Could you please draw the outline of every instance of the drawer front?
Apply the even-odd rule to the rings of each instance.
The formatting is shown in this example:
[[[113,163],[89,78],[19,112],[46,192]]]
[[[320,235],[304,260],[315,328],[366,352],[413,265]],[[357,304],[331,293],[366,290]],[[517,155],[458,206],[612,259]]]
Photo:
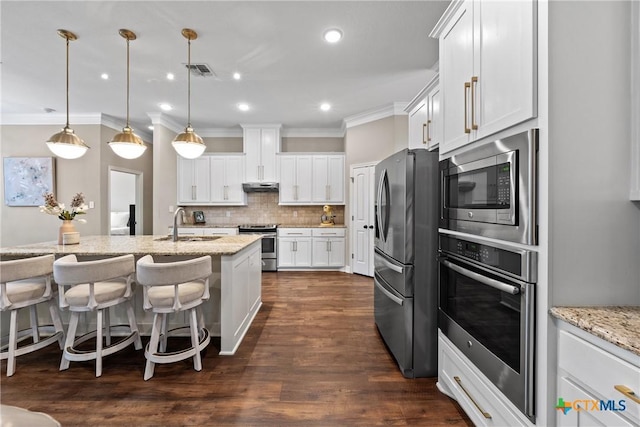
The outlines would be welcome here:
[[[637,397],[640,393],[640,369],[569,332],[560,329],[558,344],[558,367],[582,384],[600,400],[625,401],[626,410],[619,412],[623,416],[629,418],[635,422],[640,424],[640,404],[636,402],[616,389],[615,386],[623,386],[633,391]]]
[[[345,235],[345,231],[347,231],[343,228],[318,228],[316,229],[312,229],[312,236],[317,237],[344,237]]]
[[[440,335],[439,340],[439,368],[438,381],[443,381],[453,393],[461,406],[476,426],[526,426],[530,424],[516,417],[512,411],[502,403],[502,398],[495,394],[472,369],[456,352],[453,347]]]
[[[283,237],[310,237],[312,234],[312,228],[278,228],[277,230],[278,236]]]
[[[599,400],[599,398],[585,390],[573,381],[570,377],[560,376],[558,383],[558,396],[562,398],[564,402],[572,404],[572,408],[565,412],[561,410],[556,410],[556,418],[557,426],[562,427],[608,426],[631,427],[637,425],[625,419],[616,413],[611,411],[602,411],[590,410],[590,405],[588,401]]]
[[[233,235],[237,235],[238,233],[238,228],[224,227],[226,228],[219,228],[215,227],[217,228],[205,228],[203,229],[204,235],[210,235],[214,236],[218,235],[222,236]]]

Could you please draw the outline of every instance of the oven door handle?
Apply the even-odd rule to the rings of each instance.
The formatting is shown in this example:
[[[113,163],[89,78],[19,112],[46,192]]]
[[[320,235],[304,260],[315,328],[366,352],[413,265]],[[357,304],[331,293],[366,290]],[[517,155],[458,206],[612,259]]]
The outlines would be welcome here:
[[[482,275],[467,269],[451,262],[447,260],[442,260],[443,265],[450,269],[475,280],[479,282],[497,289],[501,291],[516,295],[520,293],[520,289],[518,287],[510,285],[488,277]]]

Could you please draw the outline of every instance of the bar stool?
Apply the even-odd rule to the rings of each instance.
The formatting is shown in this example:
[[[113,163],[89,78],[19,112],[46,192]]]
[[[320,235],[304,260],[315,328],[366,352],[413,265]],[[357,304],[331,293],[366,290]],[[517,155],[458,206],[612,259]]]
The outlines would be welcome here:
[[[205,328],[204,321],[200,307],[203,301],[209,299],[209,277],[212,273],[211,256],[205,256],[191,260],[163,263],[155,263],[151,255],[147,255],[137,261],[137,282],[143,286],[144,303],[143,308],[155,312],[150,341],[145,349],[146,365],[144,376],[144,380],[148,380],[153,376],[156,363],[171,363],[192,357],[195,371],[202,370],[201,352],[210,342],[209,331]],[[191,338],[191,347],[178,351],[166,352],[168,336],[185,329],[189,329]],[[167,331],[167,316],[172,313],[180,312],[189,310],[189,326],[183,326]]]
[[[53,295],[51,281],[51,274],[53,270],[54,254],[36,257],[0,262],[0,311],[10,311],[10,321],[8,341],[2,348],[0,355],[0,360],[7,360],[7,376],[11,376],[15,373],[16,357],[25,354],[38,350],[58,341],[61,349],[64,341],[64,332],[60,316]],[[43,302],[48,302],[50,315],[53,323],[53,328],[49,325],[40,326],[38,322],[37,305]],[[19,309],[29,307],[30,313],[30,328],[18,331],[17,317]],[[26,339],[31,335],[33,341],[32,344],[17,347],[20,342]],[[40,334],[49,331],[54,332],[48,338],[41,339]],[[7,341],[7,337],[3,337],[3,342]]]
[[[71,313],[60,369],[65,370],[69,368],[70,361],[79,361],[96,360],[96,378],[102,375],[102,358],[123,349],[133,342],[135,349],[141,349],[142,345],[133,308],[130,301],[132,297],[132,283],[135,271],[135,263],[133,255],[126,255],[99,260],[78,262],[75,255],[67,255],[55,261],[53,267],[54,280],[59,284],[60,308],[68,309]],[[82,312],[96,312],[96,329],[76,338],[79,317]],[[126,309],[129,325],[110,325],[109,308],[123,303]],[[129,334],[115,343],[111,344],[111,331],[124,328]],[[96,345],[95,350],[82,350],[78,348],[80,344],[95,337]]]

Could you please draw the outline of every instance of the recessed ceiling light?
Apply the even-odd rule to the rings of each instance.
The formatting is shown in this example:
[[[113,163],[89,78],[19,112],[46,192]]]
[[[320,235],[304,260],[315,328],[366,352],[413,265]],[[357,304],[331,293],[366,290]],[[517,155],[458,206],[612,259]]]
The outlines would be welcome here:
[[[320,109],[323,111],[329,111],[331,109],[331,105],[327,103],[323,103],[320,105]]]
[[[167,73],[166,76],[167,80],[174,80],[175,77],[173,73]]]
[[[239,103],[237,106],[238,109],[242,111],[248,111],[250,108],[248,104],[244,103]]]
[[[154,130],[154,126],[153,125],[149,125],[148,128],[150,130]]]
[[[330,43],[335,43],[342,39],[343,34],[340,30],[336,29],[330,29],[325,32],[323,37],[326,41]]]
[[[171,111],[173,108],[170,104],[164,103],[162,103],[158,106],[164,111]]]
[[[233,74],[233,78],[236,80],[240,80],[241,78],[241,74],[238,72],[234,72]]]
[[[102,72],[101,77],[103,80],[107,80],[109,79],[109,75],[107,73],[103,73]]]

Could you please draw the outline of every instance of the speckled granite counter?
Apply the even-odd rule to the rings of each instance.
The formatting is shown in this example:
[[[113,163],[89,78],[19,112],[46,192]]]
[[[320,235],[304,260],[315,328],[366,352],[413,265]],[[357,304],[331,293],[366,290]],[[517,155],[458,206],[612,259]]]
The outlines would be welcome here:
[[[338,224],[331,226],[320,226],[322,225],[315,223],[317,224],[279,224],[278,227],[281,228],[328,228],[326,229],[335,228],[346,228],[346,224]]]
[[[55,254],[59,255],[72,254],[85,256],[108,255],[122,255],[126,254],[141,255],[151,254],[156,255],[234,255],[262,237],[258,235],[247,235],[222,236],[214,240],[192,241],[182,241],[174,242],[170,240],[157,240],[168,236],[80,236],[80,244],[74,245],[59,245],[54,241],[10,247],[0,248],[0,255],[7,256],[30,256],[44,254]]]
[[[555,307],[551,308],[550,313],[555,317],[616,345],[637,355],[640,356],[640,307],[634,306],[605,306],[601,307]]]

